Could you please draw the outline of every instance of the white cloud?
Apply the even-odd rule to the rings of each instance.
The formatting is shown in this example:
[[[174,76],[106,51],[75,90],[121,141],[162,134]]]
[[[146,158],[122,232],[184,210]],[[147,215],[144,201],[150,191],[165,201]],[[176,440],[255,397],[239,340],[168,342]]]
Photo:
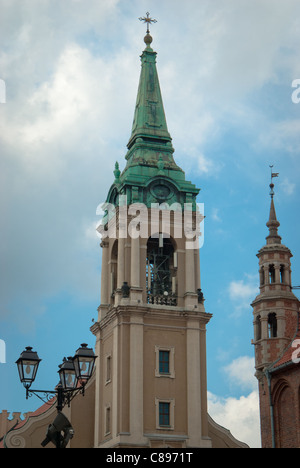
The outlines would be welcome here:
[[[142,41],[144,30],[138,21],[141,1],[126,2],[119,0],[90,0],[88,9],[85,0],[44,1],[34,0],[1,0],[1,36],[0,69],[7,88],[6,104],[1,106],[1,189],[5,195],[0,197],[1,218],[3,222],[2,264],[7,266],[1,286],[2,299],[24,293],[30,305],[32,296],[42,298],[44,293],[50,295],[64,284],[72,284],[77,257],[86,257],[86,231],[78,228],[87,217],[91,223],[98,203],[105,199],[115,160],[123,164],[132,122],[140,68],[139,55],[144,45]],[[296,77],[298,59],[299,29],[295,23],[299,9],[299,1],[277,1],[257,0],[241,5],[239,1],[204,1],[192,0],[187,3],[176,0],[164,2],[153,0],[153,12],[159,21],[153,30],[153,47],[158,53],[158,69],[169,128],[174,141],[176,161],[186,170],[211,176],[220,166],[220,158],[206,149],[205,145],[219,138],[228,123],[239,121],[241,125],[255,124],[259,113],[259,127],[274,129],[263,112],[246,100],[249,92],[280,79],[280,73]],[[232,282],[229,292],[238,313],[253,297],[254,287],[247,279]],[[282,149],[289,138],[294,142],[299,132],[298,119],[278,123],[276,146]],[[287,182],[284,189],[291,192],[295,187]],[[84,264],[94,272],[94,264]],[[284,48],[289,47],[289,59]],[[31,309],[43,310],[42,306]]]
[[[285,194],[289,196],[293,194],[295,192],[296,184],[292,182],[291,182],[286,176],[280,184],[280,186]]]
[[[111,55],[95,55],[80,41],[76,42],[77,35],[97,24],[102,35],[107,29],[99,25],[109,18],[105,13],[117,2],[97,2],[91,1],[88,15],[93,21],[82,23],[78,28],[67,19],[63,29],[57,31],[61,44],[53,33],[53,24],[43,16],[43,6],[38,1],[36,10],[29,8],[27,12],[21,8],[16,20],[10,19],[10,35],[15,35],[16,41],[10,43],[10,54],[0,54],[0,62],[5,64],[9,92],[6,105],[1,108],[1,133],[0,137],[1,157],[1,189],[5,195],[0,198],[1,215],[6,221],[0,248],[1,263],[5,268],[5,275],[1,282],[1,318],[9,313],[10,320],[18,322],[19,310],[26,310],[27,323],[40,315],[48,298],[63,291],[76,291],[76,295],[98,299],[99,291],[99,241],[84,224],[88,218],[88,223],[97,222],[96,207],[100,202],[105,200],[109,185],[113,180],[114,161],[124,157],[126,152],[126,140],[129,136],[137,87],[139,57],[127,50],[121,50]],[[21,54],[25,42],[28,51],[33,52],[28,61],[28,53]],[[56,11],[52,8],[49,13],[55,23]],[[85,14],[76,18],[78,22],[84,20]],[[28,14],[33,15],[32,22],[28,23]],[[80,9],[87,7],[80,1]],[[39,26],[45,20],[44,29]],[[130,105],[130,117],[127,111]]]
[[[223,370],[232,383],[239,386],[242,390],[255,390],[257,387],[257,380],[254,375],[255,363],[254,358],[247,356],[242,356],[232,361],[229,365],[228,365],[223,368]]]
[[[234,300],[242,300],[247,299],[253,295],[257,292],[257,285],[254,285],[250,283],[245,283],[245,281],[243,280],[239,280],[235,281],[232,281],[229,286],[229,288],[230,298]]]
[[[273,122],[266,120],[262,126],[261,130],[258,134],[258,139],[254,146],[262,148],[263,147],[283,151],[292,157],[298,157],[300,138],[300,119],[291,119],[283,118],[282,120]],[[260,117],[265,119],[265,115]]]
[[[247,356],[240,356],[221,369],[225,372],[230,383],[235,386],[236,391],[239,389],[244,392],[251,392],[243,394],[238,397],[228,397],[224,398],[208,392],[208,408],[210,416],[219,424],[230,430],[233,435],[239,440],[246,443],[252,448],[260,447],[260,427],[259,404],[258,387],[257,380],[254,376],[254,358]]]
[[[231,281],[228,287],[228,290],[230,298],[233,302],[234,306],[234,311],[232,315],[239,317],[245,310],[249,310],[251,303],[259,292],[258,287],[258,280],[257,275],[253,275],[245,274],[246,279],[236,280]]]
[[[221,219],[219,213],[219,209],[217,208],[213,208],[211,211],[211,217],[214,221],[219,222],[221,222]]]
[[[208,392],[208,411],[211,417],[219,424],[227,429],[229,429],[233,436],[242,442],[248,444],[250,448],[261,448],[260,435],[259,402],[258,391],[252,391],[249,395],[236,398],[231,397],[225,398],[220,397]]]

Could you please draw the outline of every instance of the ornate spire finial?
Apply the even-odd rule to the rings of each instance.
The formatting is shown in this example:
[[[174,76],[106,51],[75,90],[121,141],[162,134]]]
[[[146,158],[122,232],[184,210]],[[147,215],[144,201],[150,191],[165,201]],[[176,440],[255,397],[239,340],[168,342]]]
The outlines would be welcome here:
[[[279,175],[279,173],[273,173],[273,167],[275,166],[271,165],[269,166],[271,170],[271,177],[270,190],[271,188],[270,193],[271,199],[273,199],[274,195],[274,188],[273,179],[274,177],[278,177]]]
[[[157,21],[157,20],[150,18],[150,14],[148,11],[146,14],[146,17],[140,17],[139,20],[144,22],[147,23],[147,34],[150,34],[149,25],[149,24],[154,23],[158,22]]]
[[[146,15],[146,17],[140,17],[139,20],[145,22],[143,23],[147,23],[147,27],[146,36],[144,37],[144,41],[146,44],[149,49],[152,42],[152,37],[150,34],[149,26],[151,23],[155,23],[158,21],[156,20],[151,18],[149,12],[147,12]]]
[[[267,244],[271,244],[275,243],[276,244],[281,243],[281,238],[278,234],[278,228],[280,224],[277,219],[273,197],[274,197],[274,189],[273,178],[279,176],[279,173],[273,173],[273,165],[270,165],[271,173],[270,194],[271,198],[271,202],[269,218],[268,222],[266,224],[269,229],[269,234],[266,239],[267,239]]]
[[[115,174],[115,183],[118,183],[120,178],[121,171],[119,169],[119,164],[117,161],[115,164],[114,176]]]

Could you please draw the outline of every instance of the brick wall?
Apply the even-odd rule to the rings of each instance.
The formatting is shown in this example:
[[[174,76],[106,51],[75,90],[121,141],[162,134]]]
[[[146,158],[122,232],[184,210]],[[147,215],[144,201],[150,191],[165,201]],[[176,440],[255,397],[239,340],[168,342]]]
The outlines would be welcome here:
[[[276,448],[300,448],[300,364],[288,366],[282,369],[273,374],[271,380],[271,389],[274,413],[274,424]],[[260,393],[261,427],[262,443],[262,448],[272,448],[272,433],[271,428],[270,405],[268,386],[266,378],[263,378],[263,385],[259,385]]]

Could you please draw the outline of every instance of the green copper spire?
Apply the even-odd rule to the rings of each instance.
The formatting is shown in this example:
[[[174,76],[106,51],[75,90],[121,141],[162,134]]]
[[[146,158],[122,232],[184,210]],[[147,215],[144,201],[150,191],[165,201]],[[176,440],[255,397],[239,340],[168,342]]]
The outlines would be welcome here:
[[[126,157],[128,162],[125,171],[131,167],[138,165],[157,168],[159,159],[163,159],[165,169],[171,168],[177,171],[182,171],[175,163],[173,157],[174,150],[172,144],[172,139],[168,130],[156,65],[156,59],[157,53],[150,47],[153,40],[149,32],[149,26],[150,22],[157,21],[149,19],[149,15],[147,12],[147,18],[139,18],[148,23],[147,32],[144,40],[146,47],[141,56],[141,70],[131,135],[127,146],[128,150]]]
[[[159,81],[156,66],[156,54],[150,46],[152,38],[148,32],[144,40],[147,46],[141,57],[142,66],[137,97],[131,136],[128,145],[129,150],[132,146],[137,138],[144,138],[148,141],[152,139],[157,142],[158,140],[165,144],[172,141],[168,130],[161,93]]]
[[[147,17],[139,18],[147,24],[147,31],[144,40],[146,47],[141,56],[141,71],[131,134],[127,147],[128,151],[125,157],[127,163],[125,168],[121,174],[117,163],[114,172],[115,179],[108,194],[107,201],[113,204],[117,204],[120,196],[125,196],[128,204],[138,202],[150,207],[152,203],[178,203],[183,207],[185,203],[195,203],[196,197],[199,192],[195,185],[185,179],[185,173],[175,162],[173,157],[174,149],[172,145],[172,139],[168,130],[156,65],[156,59],[157,53],[151,48],[152,40],[149,30],[149,24],[155,22],[147,12]]]

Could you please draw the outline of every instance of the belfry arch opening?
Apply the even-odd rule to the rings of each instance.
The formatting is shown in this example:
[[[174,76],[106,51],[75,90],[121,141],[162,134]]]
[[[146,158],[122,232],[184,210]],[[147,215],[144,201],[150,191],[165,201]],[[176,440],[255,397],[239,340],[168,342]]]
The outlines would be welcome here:
[[[177,280],[176,276],[177,270],[177,255],[173,240],[170,238],[164,238],[163,234],[161,233],[149,238],[147,244],[146,269],[146,278],[147,300],[147,304],[177,305]]]
[[[110,265],[110,294],[111,300],[110,298],[111,303],[113,303],[116,289],[117,287],[117,278],[118,258],[118,240],[116,240],[113,245],[111,252]]]
[[[264,286],[265,281],[264,268],[262,267],[259,272],[260,276],[260,286]]]
[[[270,313],[268,316],[268,338],[276,338],[277,336],[277,320],[276,313]]]
[[[280,281],[281,283],[285,283],[285,268],[283,264],[281,264],[280,267]]]
[[[269,265],[269,283],[275,283],[275,269],[274,264],[270,264],[272,265]]]
[[[255,323],[255,339],[256,341],[261,340],[262,334],[261,320],[261,316],[259,314],[256,318]]]

